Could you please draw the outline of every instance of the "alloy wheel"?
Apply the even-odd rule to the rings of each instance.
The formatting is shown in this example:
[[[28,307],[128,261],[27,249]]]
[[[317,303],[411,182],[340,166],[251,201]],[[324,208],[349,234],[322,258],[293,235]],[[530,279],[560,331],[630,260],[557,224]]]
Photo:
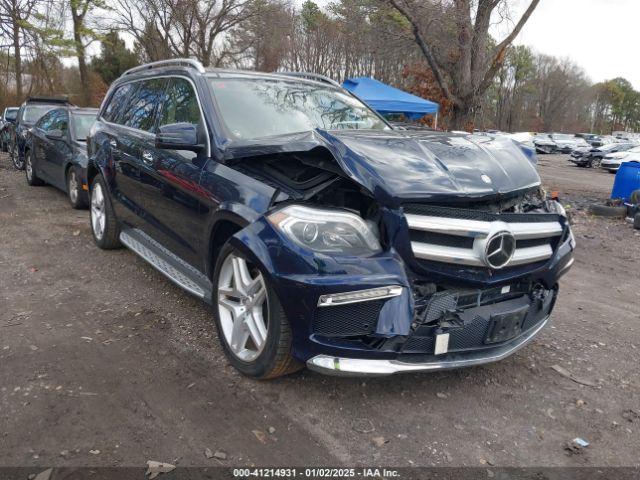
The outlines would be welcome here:
[[[27,153],[25,161],[25,166],[26,176],[28,181],[31,182],[33,178],[33,168],[31,160],[31,155]]]
[[[90,212],[92,229],[96,239],[101,240],[104,234],[106,222],[105,203],[105,198],[100,184],[96,183],[93,188],[91,198],[91,207]]]
[[[11,160],[13,164],[16,169],[21,170],[24,168],[24,162],[20,160],[18,153],[18,150],[17,145],[14,141],[11,146],[10,155]]]
[[[77,203],[79,194],[79,188],[77,180],[77,176],[74,170],[71,169],[68,176],[68,194],[71,201],[74,205]]]
[[[256,269],[251,269],[247,261],[234,253],[230,253],[224,261],[218,277],[218,308],[220,323],[225,341],[233,355],[244,362],[250,362],[256,359],[265,348],[268,332],[268,319],[269,315],[267,290],[263,275]]]

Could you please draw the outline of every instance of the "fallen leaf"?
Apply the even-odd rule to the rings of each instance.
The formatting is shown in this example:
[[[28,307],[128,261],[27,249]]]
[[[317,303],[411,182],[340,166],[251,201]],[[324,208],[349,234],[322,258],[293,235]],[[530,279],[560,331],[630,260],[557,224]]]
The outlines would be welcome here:
[[[381,447],[386,443],[387,443],[384,437],[379,436],[377,437],[373,437],[372,439],[372,443],[377,447]]]
[[[43,471],[37,474],[34,478],[34,480],[49,480],[51,476],[52,472],[52,468],[50,468],[48,469]]]
[[[252,432],[254,435],[261,443],[266,444],[267,437],[266,437],[265,433],[259,430],[253,430]]]
[[[148,468],[145,474],[149,476],[149,480],[152,480],[162,473],[168,473],[176,469],[174,465],[167,463],[160,462],[149,460],[147,463]]]

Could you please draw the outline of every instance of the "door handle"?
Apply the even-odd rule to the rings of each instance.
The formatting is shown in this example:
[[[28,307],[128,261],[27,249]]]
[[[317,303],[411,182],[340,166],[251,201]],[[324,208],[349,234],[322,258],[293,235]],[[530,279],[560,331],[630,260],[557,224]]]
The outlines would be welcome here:
[[[148,166],[152,166],[154,162],[154,158],[153,154],[149,151],[145,149],[142,153],[142,159],[144,163]]]

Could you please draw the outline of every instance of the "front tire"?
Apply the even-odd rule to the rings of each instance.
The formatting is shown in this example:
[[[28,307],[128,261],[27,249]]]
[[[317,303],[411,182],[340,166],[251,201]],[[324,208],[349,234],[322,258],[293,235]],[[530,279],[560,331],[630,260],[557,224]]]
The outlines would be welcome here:
[[[33,186],[41,186],[45,184],[38,176],[35,170],[32,159],[32,154],[30,150],[25,151],[25,174],[28,185]]]
[[[10,157],[13,165],[16,170],[23,170],[24,168],[24,162],[20,157],[18,153],[18,148],[17,141],[14,141],[10,146]]]
[[[121,247],[119,239],[120,229],[108,193],[105,181],[101,175],[97,175],[94,179],[91,188],[90,224],[95,243],[99,248],[107,250],[113,249]]]
[[[74,167],[70,167],[67,172],[66,178],[68,199],[73,209],[82,209],[86,208],[87,204],[78,174]]]
[[[227,242],[221,250],[215,267],[213,279],[214,297],[214,317],[225,354],[232,365],[243,374],[258,379],[269,379],[295,372],[303,367],[291,355],[292,334],[288,320],[276,294],[269,285],[265,275]]]

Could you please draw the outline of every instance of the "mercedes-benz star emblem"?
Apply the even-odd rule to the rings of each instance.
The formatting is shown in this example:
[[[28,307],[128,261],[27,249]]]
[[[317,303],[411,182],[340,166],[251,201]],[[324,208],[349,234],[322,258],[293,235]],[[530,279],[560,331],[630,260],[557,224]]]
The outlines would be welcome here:
[[[512,233],[507,231],[500,231],[488,239],[486,243],[484,258],[485,263],[490,267],[494,269],[500,269],[507,265],[513,256],[516,249],[516,240]]]

